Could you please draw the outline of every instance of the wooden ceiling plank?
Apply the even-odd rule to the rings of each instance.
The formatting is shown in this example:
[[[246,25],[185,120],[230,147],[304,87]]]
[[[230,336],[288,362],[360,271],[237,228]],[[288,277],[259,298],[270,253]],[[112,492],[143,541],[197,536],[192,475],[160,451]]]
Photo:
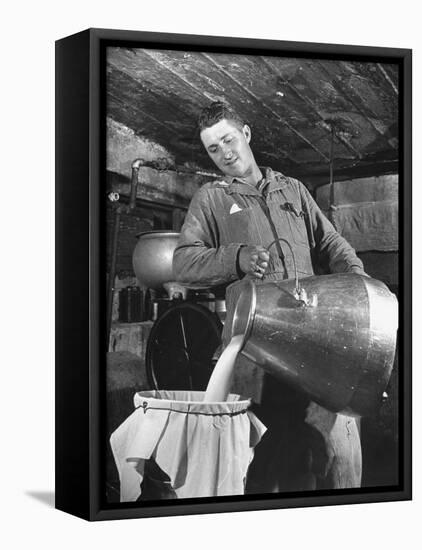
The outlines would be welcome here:
[[[391,107],[391,92],[393,92],[394,99],[396,99],[396,94],[394,90],[394,86],[395,86],[398,90],[398,81],[399,77],[398,72],[398,64],[390,63],[378,63],[389,77],[394,85],[393,87],[391,85],[385,78],[385,76],[382,71],[378,68],[376,62],[357,62],[354,64],[357,69],[359,80],[367,84],[371,90],[378,98],[380,102],[384,99],[384,104],[387,99],[387,106]]]
[[[360,103],[361,107],[375,117],[380,118],[390,118],[395,117],[398,109],[396,98],[385,79],[383,74],[378,69],[375,62],[358,62],[340,61],[340,67],[341,71],[339,79],[344,82],[347,88]],[[398,82],[398,74],[396,65],[386,64],[382,64],[384,68],[389,75],[393,82]]]
[[[320,66],[323,71],[330,79],[331,84],[336,88],[338,92],[342,94],[365,119],[370,125],[378,135],[380,135],[383,140],[390,148],[394,148],[388,139],[372,120],[372,117],[379,118],[378,116],[369,109],[364,110],[354,99],[350,94],[349,90],[347,90],[340,80],[336,78],[331,74],[329,72],[323,63],[323,62],[316,60],[316,63]],[[368,110],[371,116],[368,116]]]
[[[113,48],[110,52],[107,58],[107,62],[110,68],[126,75],[141,87],[143,95],[154,95],[161,98],[160,103],[166,103],[169,107],[166,112],[172,119],[179,110],[181,115],[180,120],[186,119],[194,120],[193,112],[189,110],[189,106],[199,103],[198,98],[198,92],[190,87],[184,86],[185,91],[184,95],[187,101],[179,102],[180,86],[179,80],[175,86],[176,79],[173,74],[156,63],[156,61],[149,56],[146,50],[140,49],[129,51]]]
[[[262,57],[261,58],[263,62],[278,78],[304,102],[309,106],[316,115],[322,122],[321,127],[331,135],[331,126],[320,113],[315,104],[307,97],[302,94],[296,87],[283,77],[279,70],[271,63],[266,59],[267,58]],[[334,134],[338,141],[343,145],[359,159],[362,157],[361,153],[344,137],[336,133]]]
[[[180,133],[172,128],[171,126],[162,122],[158,119],[152,115],[146,112],[142,109],[138,107],[138,111],[145,117],[151,120],[157,124],[164,127],[166,130],[173,134],[180,137]]]
[[[203,53],[202,54],[206,59],[220,70],[226,76],[257,102],[275,117],[300,139],[304,142],[320,155],[326,162],[329,162],[329,158],[317,147],[300,132],[297,130],[282,117],[277,113],[266,103],[256,96],[249,88],[245,86],[235,78],[212,58],[209,54]]]
[[[119,71],[113,67],[108,71],[107,81],[108,115],[132,129],[136,135],[150,139],[167,148],[174,154],[176,158],[191,162],[187,157],[186,152],[190,151],[201,164],[213,166],[211,162],[203,149],[200,145],[199,140],[193,139],[187,146],[185,136],[194,135],[194,128],[183,122],[191,119],[186,114],[182,115],[175,113],[171,103],[167,109],[166,114],[173,113],[169,123],[161,117],[155,107],[165,102],[168,98],[156,95],[152,89],[144,90],[142,84],[126,73]],[[140,100],[142,98],[147,100],[145,102]],[[175,123],[180,119],[181,123]]]
[[[397,87],[384,68],[380,63],[375,64],[385,79],[391,87],[395,93],[396,96],[398,96],[398,89]]]
[[[213,100],[213,97],[208,94],[199,88],[193,83],[184,76],[177,72],[170,64],[165,62],[161,59],[158,56],[153,50],[145,50],[144,48],[143,53],[145,54],[162,67],[168,71],[179,79],[187,86],[194,90],[197,94],[201,96],[201,99],[206,98],[211,101]]]
[[[180,134],[169,125],[162,122],[162,121],[155,117],[137,104],[136,107],[136,112],[141,114],[142,116],[156,124],[164,128],[171,133],[176,135]],[[122,105],[122,98],[121,93],[118,95],[114,92],[111,86],[109,80],[107,88],[107,92],[108,100],[114,100],[116,105]],[[109,110],[112,111],[108,114],[111,114],[113,110]],[[133,130],[135,128],[130,128]]]
[[[133,109],[138,113],[152,121],[156,124],[164,128],[175,135],[180,135],[170,124],[166,124],[149,112],[148,112],[141,106],[140,102],[136,102],[136,108],[132,101]],[[131,99],[123,96],[123,89],[127,90],[126,87],[118,86],[118,95],[114,90],[110,79],[111,75],[109,75],[107,87],[107,95],[111,98],[113,98],[117,105],[118,103],[124,104],[125,100]],[[133,80],[130,76],[125,73],[120,73],[126,82]],[[115,69],[113,73],[117,78],[119,71]],[[136,130],[136,125],[132,124],[131,128]]]

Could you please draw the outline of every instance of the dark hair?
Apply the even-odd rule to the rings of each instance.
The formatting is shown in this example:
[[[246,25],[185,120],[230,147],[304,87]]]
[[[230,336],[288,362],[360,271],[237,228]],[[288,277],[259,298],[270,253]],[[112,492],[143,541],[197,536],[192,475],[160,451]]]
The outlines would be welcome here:
[[[198,118],[198,127],[200,132],[204,129],[210,127],[224,119],[232,121],[241,129],[245,124],[244,119],[231,107],[226,103],[220,101],[216,101],[204,108],[203,108]]]

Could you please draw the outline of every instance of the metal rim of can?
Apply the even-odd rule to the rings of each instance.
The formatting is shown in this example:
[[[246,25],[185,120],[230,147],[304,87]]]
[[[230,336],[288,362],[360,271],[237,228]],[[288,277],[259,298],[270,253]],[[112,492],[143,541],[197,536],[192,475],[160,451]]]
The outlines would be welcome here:
[[[257,293],[255,284],[250,280],[244,282],[244,287],[237,301],[234,311],[231,332],[231,337],[242,335],[242,342],[240,351],[243,349],[250,334],[254,321],[256,310]]]

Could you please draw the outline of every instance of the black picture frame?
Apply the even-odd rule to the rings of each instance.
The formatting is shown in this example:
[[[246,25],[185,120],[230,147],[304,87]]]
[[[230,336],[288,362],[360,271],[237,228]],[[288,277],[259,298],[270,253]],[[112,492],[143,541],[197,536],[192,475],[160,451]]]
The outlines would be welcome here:
[[[405,500],[412,499],[411,448],[411,149],[412,50],[374,47],[290,42],[99,29],[89,29],[56,42],[56,508],[88,520],[100,520],[297,507]],[[109,44],[153,48],[222,51],[250,54],[280,53],[311,57],[382,61],[397,63],[400,69],[400,131],[401,141],[399,161],[400,193],[400,304],[399,315],[400,383],[400,481],[398,486],[335,491],[322,494],[315,492],[289,496],[270,495],[155,502],[151,504],[127,503],[111,505],[103,501],[102,482],[104,478],[103,449],[104,420],[101,412],[104,406],[104,377],[105,285],[103,273],[104,239],[103,231],[104,213],[101,187],[104,177],[105,133],[103,112],[104,104],[104,50]]]

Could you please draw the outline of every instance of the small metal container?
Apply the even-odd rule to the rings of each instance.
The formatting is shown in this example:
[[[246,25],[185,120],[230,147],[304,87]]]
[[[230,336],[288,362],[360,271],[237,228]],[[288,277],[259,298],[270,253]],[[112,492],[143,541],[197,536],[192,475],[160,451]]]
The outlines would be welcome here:
[[[180,233],[173,231],[147,231],[137,235],[138,240],[133,253],[133,268],[140,285],[155,289],[161,289],[163,284],[174,280],[172,264],[174,251],[176,247]]]
[[[119,293],[119,321],[129,323],[139,322],[142,321],[142,310],[143,292],[136,286],[123,288]]]

